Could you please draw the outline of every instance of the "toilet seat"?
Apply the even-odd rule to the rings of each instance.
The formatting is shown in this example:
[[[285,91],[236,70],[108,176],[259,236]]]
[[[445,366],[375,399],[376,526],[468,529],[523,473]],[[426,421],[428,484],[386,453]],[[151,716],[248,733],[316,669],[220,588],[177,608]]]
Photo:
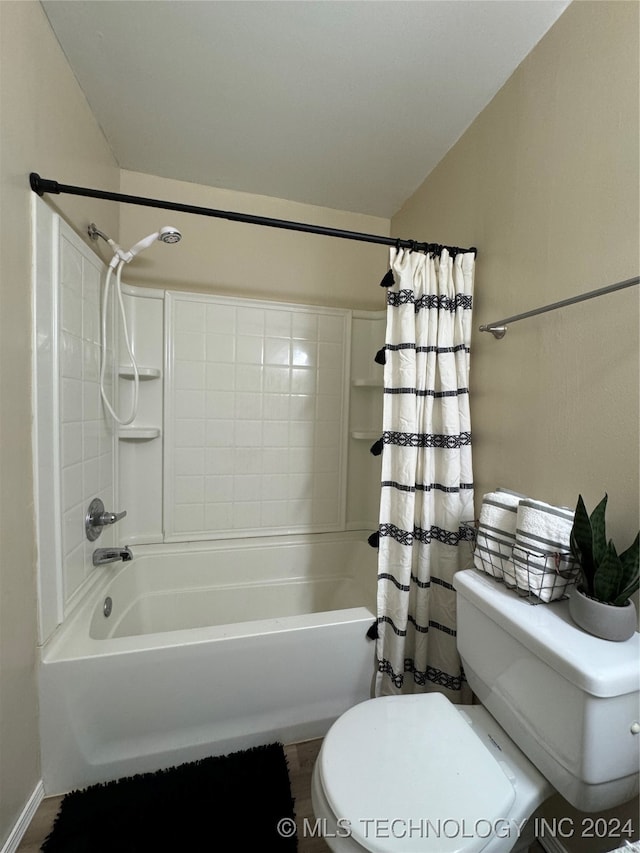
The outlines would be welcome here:
[[[469,718],[441,694],[424,694],[413,696],[393,696],[370,700],[352,708],[336,721],[326,736],[318,760],[318,770],[323,792],[339,826],[348,828],[351,840],[372,853],[477,853],[486,847],[502,824],[507,824],[516,793],[509,769],[496,759],[474,730]]]

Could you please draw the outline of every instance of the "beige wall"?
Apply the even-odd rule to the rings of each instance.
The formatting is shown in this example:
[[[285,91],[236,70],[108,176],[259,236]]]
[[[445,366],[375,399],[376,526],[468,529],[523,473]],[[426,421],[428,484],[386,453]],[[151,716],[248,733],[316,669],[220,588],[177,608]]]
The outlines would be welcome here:
[[[36,684],[36,596],[31,437],[31,287],[30,192],[27,179],[30,171],[70,184],[91,184],[114,189],[118,187],[118,168],[54,37],[39,3],[1,1],[0,6],[0,521],[0,848],[39,780],[38,707]],[[92,217],[100,217],[106,229],[118,230],[118,206],[60,196],[60,210],[80,232]]]
[[[175,225],[183,232],[183,241],[172,246],[154,245],[126,269],[125,280],[132,283],[214,292],[218,294],[339,307],[379,310],[384,308],[384,291],[378,285],[388,266],[388,251],[386,247],[205,217],[129,205],[121,205],[120,239],[124,249],[165,224]],[[130,194],[267,217],[373,234],[389,235],[389,220],[239,192],[213,188],[124,170],[121,174],[121,191]]]
[[[580,2],[573,3],[418,190],[392,220],[392,234],[479,248],[476,277],[474,327],[639,274],[638,150],[638,4],[634,2]],[[638,287],[514,324],[501,342],[476,330],[472,342],[471,395],[477,497],[499,484],[549,501],[573,506],[580,491],[591,509],[606,490],[609,495],[609,532],[621,548],[630,544],[638,528]]]

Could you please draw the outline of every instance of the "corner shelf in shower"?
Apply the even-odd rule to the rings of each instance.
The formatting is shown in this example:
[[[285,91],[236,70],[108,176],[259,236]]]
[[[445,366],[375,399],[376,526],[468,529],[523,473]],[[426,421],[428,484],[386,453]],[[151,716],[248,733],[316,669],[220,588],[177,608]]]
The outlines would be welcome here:
[[[161,378],[162,373],[159,368],[151,367],[138,367],[138,374],[141,381],[156,379]],[[118,369],[118,374],[120,378],[133,380],[135,375],[132,366],[128,365],[121,365]]]
[[[126,427],[120,429],[118,432],[118,439],[122,441],[148,441],[160,437],[161,433],[160,428],[152,427]]]

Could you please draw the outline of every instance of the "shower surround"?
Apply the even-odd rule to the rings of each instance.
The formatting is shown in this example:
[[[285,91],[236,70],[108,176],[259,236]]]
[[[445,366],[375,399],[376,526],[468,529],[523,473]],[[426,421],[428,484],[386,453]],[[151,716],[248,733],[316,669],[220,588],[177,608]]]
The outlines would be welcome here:
[[[140,389],[138,419],[119,434],[121,500],[135,507],[139,503],[130,492],[161,471],[160,489],[146,492],[144,529],[132,512],[121,529],[130,542],[187,541],[297,532],[319,532],[345,529],[346,454],[351,311],[127,287],[125,298],[138,353],[137,358],[145,374]],[[122,410],[129,410],[130,374],[125,365],[120,371]]]
[[[365,634],[374,617],[375,553],[363,543],[377,520],[378,463],[367,451],[380,426],[380,379],[373,358],[383,339],[383,314],[140,288],[123,287],[140,375],[139,413],[132,425],[113,429],[99,407],[98,369],[101,263],[81,239],[41,201],[34,198],[35,248],[35,393],[38,500],[43,775],[47,793],[278,737],[317,736],[347,707],[369,696],[374,651]],[[120,410],[128,411],[133,384],[131,370],[112,326],[109,343],[109,372]],[[84,513],[93,497],[101,497],[108,510],[127,510],[127,516],[92,545],[84,540]],[[95,569],[90,561],[94,546],[131,545],[133,562]],[[156,695],[152,683],[175,687],[175,702]],[[107,625],[102,609],[108,596],[113,613]],[[149,685],[147,706],[135,684]]]

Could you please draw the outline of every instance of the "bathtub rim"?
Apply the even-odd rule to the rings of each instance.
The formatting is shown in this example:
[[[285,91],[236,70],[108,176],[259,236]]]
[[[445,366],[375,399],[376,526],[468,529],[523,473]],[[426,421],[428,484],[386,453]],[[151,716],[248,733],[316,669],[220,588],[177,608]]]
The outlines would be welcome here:
[[[220,552],[239,549],[238,540],[217,540],[213,542],[163,543],[135,546],[133,563],[110,564],[97,571],[104,571],[103,577],[93,583],[52,635],[40,648],[40,663],[140,652],[179,645],[194,645],[233,638],[251,637],[269,632],[290,632],[326,625],[360,621],[369,622],[375,619],[375,613],[367,605],[337,610],[204,627],[103,639],[95,639],[90,636],[90,626],[96,606],[120,573],[133,570],[136,558],[168,557],[182,554]],[[344,531],[335,533],[301,534],[273,537],[253,537],[243,541],[242,550],[260,551],[266,548],[277,548],[328,543],[357,543],[368,547],[362,531]]]

